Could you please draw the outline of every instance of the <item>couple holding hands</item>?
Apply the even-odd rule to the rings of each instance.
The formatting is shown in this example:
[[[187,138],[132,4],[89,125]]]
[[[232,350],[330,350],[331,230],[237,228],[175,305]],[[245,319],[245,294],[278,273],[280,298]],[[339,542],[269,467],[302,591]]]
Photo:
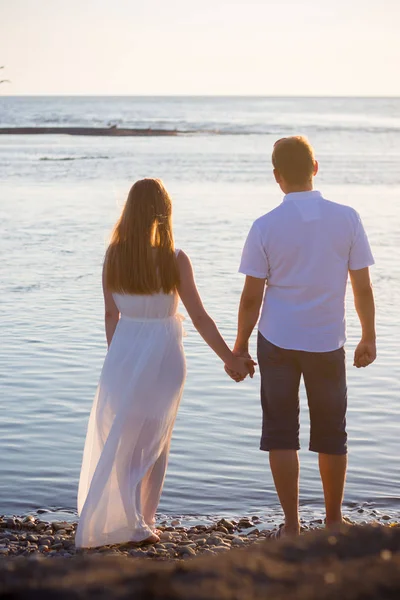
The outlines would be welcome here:
[[[76,536],[76,547],[91,547],[130,542],[156,542],[160,539],[154,522],[166,471],[172,432],[184,385],[186,373],[181,318],[176,309],[180,298],[200,335],[224,363],[226,372],[237,382],[254,373],[255,363],[247,352],[250,337],[258,322],[257,360],[261,379],[262,431],[260,449],[268,452],[274,481],[286,522],[273,536],[299,535],[299,384],[303,375],[310,412],[310,450],[317,453],[325,500],[327,528],[342,524],[342,504],[347,464],[345,332],[345,294],[349,275],[363,335],[353,355],[356,368],[366,367],[376,359],[374,300],[368,268],[375,262],[359,214],[350,207],[327,200],[312,186],[319,167],[309,142],[303,136],[279,139],[272,150],[273,176],[284,194],[283,203],[254,222],[246,240],[239,269],[246,277],[239,308],[237,340],[231,352],[202,303],[195,282],[190,257],[174,247],[171,216],[171,200],[160,179],[142,179],[132,186],[106,252],[103,270],[106,333],[108,348],[89,421],[78,493],[79,523]]]

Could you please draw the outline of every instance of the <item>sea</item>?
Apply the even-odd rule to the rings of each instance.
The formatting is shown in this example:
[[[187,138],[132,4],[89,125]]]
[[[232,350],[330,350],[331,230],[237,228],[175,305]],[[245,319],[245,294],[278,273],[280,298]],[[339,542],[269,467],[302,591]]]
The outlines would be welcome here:
[[[358,370],[352,366],[353,352],[361,334],[350,291],[347,298],[349,407],[348,411],[349,461],[344,513],[361,521],[373,513],[394,521],[400,517],[400,98],[187,97],[0,97],[0,127],[47,126],[127,127],[178,130],[186,133],[169,137],[94,137],[59,135],[0,135],[0,377],[1,401],[0,436],[0,513],[8,516],[45,511],[75,519],[78,480],[89,413],[106,352],[100,270],[110,233],[133,182],[145,176],[162,178],[173,199],[175,243],[191,257],[203,303],[229,344],[234,342],[239,298],[243,282],[238,267],[243,243],[253,221],[282,202],[282,194],[273,179],[270,160],[273,143],[282,136],[303,134],[312,142],[321,168],[314,184],[326,198],[352,206],[361,214],[377,264],[371,269],[377,305],[378,358],[372,366]],[[221,516],[257,515],[265,522],[279,522],[281,515],[268,464],[268,455],[259,450],[261,419],[258,374],[238,385],[225,376],[223,366],[186,318],[184,343],[188,367],[186,385],[174,432],[168,470],[159,510],[160,518],[211,519]],[[315,453],[308,452],[308,402],[301,386],[301,509],[304,520],[323,516],[323,496]],[[250,347],[255,354],[255,334]]]

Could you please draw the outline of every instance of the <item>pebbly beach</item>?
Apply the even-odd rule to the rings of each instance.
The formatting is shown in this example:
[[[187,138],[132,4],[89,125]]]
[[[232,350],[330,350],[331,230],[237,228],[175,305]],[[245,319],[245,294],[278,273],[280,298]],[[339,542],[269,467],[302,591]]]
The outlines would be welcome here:
[[[160,526],[160,544],[141,548],[124,545],[80,552],[76,555],[73,542],[75,524],[64,522],[44,522],[29,516],[22,519],[3,519],[0,543],[0,597],[5,599],[42,600],[114,599],[191,600],[276,600],[391,600],[400,596],[400,524],[392,522],[385,526],[376,521],[370,525],[346,527],[334,533],[326,530],[308,531],[296,538],[283,538],[277,541],[265,539],[267,532],[259,531],[259,524],[247,517],[236,522],[221,519],[209,527]]]
[[[235,519],[227,518],[216,518],[205,524],[200,523],[187,526],[178,518],[172,518],[162,521],[157,525],[160,541],[154,544],[135,543],[133,542],[87,549],[76,549],[74,543],[77,521],[51,521],[40,517],[51,517],[50,513],[37,516],[32,515],[5,517],[0,517],[0,558],[21,556],[25,557],[40,556],[44,558],[62,558],[69,559],[77,555],[91,555],[96,554],[162,560],[181,560],[201,555],[216,555],[234,549],[247,547],[266,540],[279,526],[276,520],[268,522],[255,515]],[[349,526],[364,525],[380,526],[390,528],[400,528],[400,520],[393,516],[374,510],[355,507],[346,518],[346,522]],[[302,519],[302,534],[312,531],[324,529],[324,522],[320,517],[307,521]]]

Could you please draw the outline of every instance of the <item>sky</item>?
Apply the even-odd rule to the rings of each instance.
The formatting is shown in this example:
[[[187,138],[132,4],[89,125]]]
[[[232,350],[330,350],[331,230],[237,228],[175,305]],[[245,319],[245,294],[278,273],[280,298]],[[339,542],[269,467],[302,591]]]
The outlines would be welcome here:
[[[81,0],[0,0],[0,64],[5,66],[0,75],[12,82],[0,85],[0,95],[245,95],[400,96],[400,0]]]

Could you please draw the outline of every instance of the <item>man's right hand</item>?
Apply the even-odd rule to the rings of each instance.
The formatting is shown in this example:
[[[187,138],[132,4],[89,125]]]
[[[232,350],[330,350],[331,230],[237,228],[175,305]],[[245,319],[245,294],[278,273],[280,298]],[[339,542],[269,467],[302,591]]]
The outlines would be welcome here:
[[[242,358],[247,359],[247,363],[249,374],[252,379],[255,371],[254,367],[257,363],[253,361],[251,356],[248,351],[242,351],[234,349],[232,352],[236,356]],[[231,369],[225,364],[225,371],[234,381],[239,382],[243,381],[246,377],[241,376],[238,372]]]
[[[354,355],[354,366],[358,368],[362,368],[366,367],[375,361],[377,355],[376,350],[376,344],[375,340],[367,341],[361,340],[356,349]]]

